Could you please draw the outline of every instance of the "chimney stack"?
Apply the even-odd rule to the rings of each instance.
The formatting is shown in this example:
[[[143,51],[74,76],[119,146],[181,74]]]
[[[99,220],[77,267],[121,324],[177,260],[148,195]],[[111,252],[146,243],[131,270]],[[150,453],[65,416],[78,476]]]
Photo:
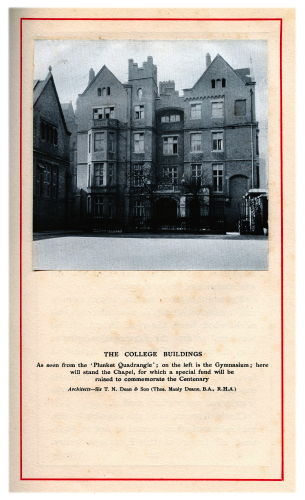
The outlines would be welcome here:
[[[89,77],[88,86],[95,77],[95,73],[93,69],[91,68],[90,67],[89,73]]]
[[[206,69],[208,68],[211,63],[211,56],[208,52],[206,55]]]

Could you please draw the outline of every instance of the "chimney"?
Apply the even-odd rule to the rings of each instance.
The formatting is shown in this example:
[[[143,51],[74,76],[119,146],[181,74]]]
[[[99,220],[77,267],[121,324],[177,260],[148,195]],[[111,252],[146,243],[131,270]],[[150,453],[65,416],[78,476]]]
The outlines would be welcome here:
[[[89,78],[88,85],[90,84],[95,77],[95,73],[93,69],[91,68],[90,67],[89,74]]]
[[[208,68],[211,63],[211,56],[208,52],[206,55],[206,69]]]

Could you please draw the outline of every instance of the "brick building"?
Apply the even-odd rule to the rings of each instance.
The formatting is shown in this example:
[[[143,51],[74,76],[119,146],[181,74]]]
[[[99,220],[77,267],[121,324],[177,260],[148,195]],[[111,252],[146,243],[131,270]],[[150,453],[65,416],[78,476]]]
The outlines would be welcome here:
[[[83,224],[105,228],[110,227],[154,229],[179,229],[223,231],[237,229],[240,215],[240,201],[249,189],[259,188],[258,127],[255,115],[255,83],[251,78],[249,68],[234,69],[218,54],[213,61],[207,53],[205,71],[192,88],[184,89],[183,96],[175,89],[175,81],[157,82],[157,69],[151,56],[140,68],[131,58],[128,63],[128,82],[122,84],[105,65],[97,74],[91,68],[87,87],[78,97],[76,109],[77,135],[77,163],[76,192],[79,200],[76,212],[80,214]]]
[[[48,229],[57,229],[64,228],[68,225],[67,214],[68,186],[67,179],[70,166],[69,157],[69,144],[70,136],[59,100],[50,67],[46,79],[42,81],[38,80],[34,81],[33,96],[33,177],[34,184],[33,189],[33,225],[34,231]]]

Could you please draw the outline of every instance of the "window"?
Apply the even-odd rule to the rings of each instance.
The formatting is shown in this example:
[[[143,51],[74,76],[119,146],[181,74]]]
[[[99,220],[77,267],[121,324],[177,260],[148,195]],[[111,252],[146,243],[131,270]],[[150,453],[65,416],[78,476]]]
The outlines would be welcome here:
[[[114,153],[115,151],[115,144],[114,133],[111,133],[110,131],[109,136],[109,151],[110,153]]]
[[[46,166],[44,172],[44,193],[45,197],[49,198],[51,195],[51,173],[52,171],[51,166]]]
[[[134,203],[134,216],[138,217],[142,217],[145,215],[145,211],[144,202],[139,200],[136,200]]]
[[[107,87],[107,95],[110,95],[110,87]]]
[[[107,107],[105,108],[104,109],[104,118],[108,119],[110,118],[114,118],[114,107]]]
[[[51,197],[54,199],[56,199],[58,195],[58,170],[56,166],[54,166],[52,167],[51,180]]]
[[[135,108],[135,119],[143,119],[144,117],[144,105],[136,105]]]
[[[218,101],[216,102],[212,102],[212,117],[215,118],[222,118],[223,116],[223,101]]]
[[[43,120],[41,120],[40,125],[40,140],[45,141],[49,144],[53,146],[57,146],[58,144],[58,132],[57,127]]]
[[[97,91],[97,95],[100,96],[102,95],[101,88],[98,88]]]
[[[202,146],[201,135],[200,133],[195,133],[191,134],[191,152],[198,152],[202,150]]]
[[[212,132],[212,150],[215,151],[223,151],[223,133],[222,131],[220,132]]]
[[[113,163],[109,163],[108,166],[108,183],[109,185],[113,185],[114,183],[114,165]]]
[[[144,185],[144,176],[143,178],[144,173],[143,164],[135,164],[133,167],[133,183],[134,187],[140,187]]]
[[[94,135],[94,151],[104,151],[105,149],[105,141],[104,132],[96,132]]]
[[[215,164],[212,166],[213,170],[213,190],[216,192],[223,192],[223,165],[221,164]]]
[[[141,99],[143,95],[143,91],[142,88],[139,88],[137,91],[137,95],[139,99]]]
[[[95,163],[94,166],[94,186],[98,186],[97,187],[101,186],[106,185],[105,178],[105,164],[103,163]]]
[[[191,116],[190,114],[191,119],[200,119],[201,117],[201,104],[191,104]]]
[[[135,133],[134,136],[134,152],[137,153],[143,153],[144,151],[144,133]]]
[[[93,111],[93,119],[114,118],[114,115],[115,109],[112,105],[111,107],[98,108],[94,108]]]
[[[202,165],[200,164],[192,164],[191,167],[191,180],[197,184],[201,184],[202,169]]]
[[[44,166],[40,164],[39,163],[36,167],[36,195],[39,199],[40,198],[43,196],[44,176]]]
[[[103,108],[94,108],[93,111],[93,119],[102,119],[103,117]]]
[[[102,92],[102,96],[106,96],[106,89],[107,88],[103,87]]]
[[[169,183],[173,185],[177,185],[178,183],[178,167],[165,167],[163,173],[165,182]]]
[[[223,88],[226,87],[226,79],[224,78],[222,78],[222,86]]]
[[[215,79],[212,79],[211,82],[211,87],[214,88],[215,88],[216,84],[215,86]]]
[[[246,100],[244,99],[242,100],[235,100],[235,105],[234,114],[237,116],[242,116],[246,115]]]
[[[171,137],[164,137],[163,140],[163,154],[166,155],[171,155],[178,154],[178,138],[177,136],[173,136]]]
[[[161,116],[161,123],[176,122],[180,122],[180,115],[176,114],[169,114],[171,115],[167,115]]]
[[[102,217],[104,214],[104,202],[103,198],[99,196],[95,196],[93,199],[93,215],[96,216]]]
[[[90,155],[91,152],[91,134],[89,134],[88,137],[88,151]]]

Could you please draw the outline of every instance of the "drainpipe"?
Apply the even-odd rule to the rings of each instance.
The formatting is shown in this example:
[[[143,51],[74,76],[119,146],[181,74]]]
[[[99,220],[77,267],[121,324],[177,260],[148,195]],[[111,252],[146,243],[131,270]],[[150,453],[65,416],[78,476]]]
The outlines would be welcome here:
[[[250,127],[251,135],[251,187],[253,190],[254,186],[254,153],[253,134],[253,90],[251,87],[250,92],[250,99],[251,119],[251,123]]]

